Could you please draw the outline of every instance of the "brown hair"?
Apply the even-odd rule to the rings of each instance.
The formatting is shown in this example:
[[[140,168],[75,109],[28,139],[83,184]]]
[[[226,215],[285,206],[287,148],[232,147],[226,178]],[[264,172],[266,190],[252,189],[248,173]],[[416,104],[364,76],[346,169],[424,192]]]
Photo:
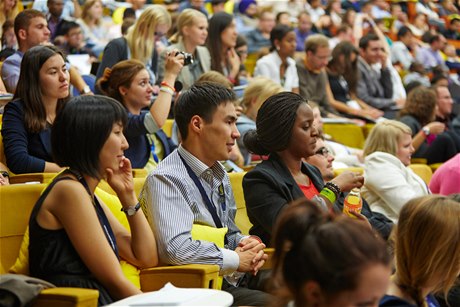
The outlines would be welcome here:
[[[102,1],[100,0],[87,0],[83,6],[82,9],[81,18],[87,23],[92,17],[90,13],[91,8],[98,2],[102,5],[103,5]],[[96,19],[95,24],[99,26],[101,24],[102,20],[101,18],[97,20]]]
[[[123,98],[118,89],[122,86],[129,88],[132,82],[135,77],[141,70],[146,69],[144,64],[138,60],[131,60],[125,60],[118,63],[111,68],[106,68],[102,77],[98,80],[97,85],[100,90],[106,95],[117,100],[123,104]]]
[[[401,138],[405,133],[411,135],[412,131],[410,127],[403,123],[395,120],[386,120],[379,123],[373,127],[370,133],[366,139],[363,151],[364,158],[365,157],[377,151],[388,153],[396,156],[398,148],[398,143]]]
[[[460,270],[460,203],[441,195],[428,195],[410,200],[401,210],[398,223],[394,232],[395,244],[396,274],[395,283],[405,292],[411,296],[420,307],[425,303],[421,293],[422,288],[434,285],[433,293],[442,291],[445,296],[454,283]]]
[[[342,292],[353,290],[358,286],[361,272],[370,265],[379,264],[389,267],[390,259],[384,241],[375,235],[370,228],[352,219],[342,216],[336,217],[331,214],[323,213],[312,201],[305,199],[300,199],[287,206],[279,216],[274,231],[274,238],[273,245],[275,249],[272,285],[276,300],[275,306],[286,305],[289,301],[294,300],[296,306],[303,306],[307,304],[303,287],[307,281],[313,281],[317,283],[328,299]]]
[[[400,112],[399,116],[401,117],[405,115],[411,115],[417,119],[420,123],[423,126],[433,121],[434,117],[434,113],[436,106],[437,97],[434,91],[426,87],[420,86],[415,90],[411,91],[408,96],[404,108]]]
[[[39,17],[46,19],[45,15],[41,12],[37,10],[31,9],[26,9],[18,14],[14,20],[14,31],[17,38],[19,44],[19,34],[18,34],[20,30],[27,30],[30,25],[30,23],[31,19]]]

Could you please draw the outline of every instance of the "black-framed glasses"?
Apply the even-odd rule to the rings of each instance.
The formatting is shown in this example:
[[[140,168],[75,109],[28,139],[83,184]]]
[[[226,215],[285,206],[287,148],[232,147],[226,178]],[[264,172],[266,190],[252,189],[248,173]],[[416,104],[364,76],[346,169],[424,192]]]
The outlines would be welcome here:
[[[324,156],[325,157],[329,157],[327,156],[331,153],[330,152],[326,147],[322,147],[316,151],[315,154]]]
[[[0,174],[4,177],[9,177],[9,173],[6,171],[0,171]]]

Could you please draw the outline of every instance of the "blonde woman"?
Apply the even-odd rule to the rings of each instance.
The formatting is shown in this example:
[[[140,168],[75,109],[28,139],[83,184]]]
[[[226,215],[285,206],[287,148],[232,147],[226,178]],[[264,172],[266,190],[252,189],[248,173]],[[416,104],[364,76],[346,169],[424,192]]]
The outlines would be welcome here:
[[[410,163],[414,148],[412,144],[411,129],[406,125],[400,122],[392,120],[386,120],[376,125],[371,131],[367,139],[364,147],[365,177],[364,187],[362,189],[362,195],[368,202],[372,210],[381,213],[385,215],[395,223],[398,222],[399,213],[406,202],[416,197],[426,195],[430,193],[427,186],[422,179],[418,176],[408,167]]]
[[[193,62],[187,66],[184,67],[178,77],[177,80],[181,82],[184,90],[188,89],[203,73],[208,72],[211,68],[211,59],[210,54],[207,48],[203,46],[205,44],[208,34],[208,22],[206,16],[200,11],[193,9],[186,9],[179,14],[177,21],[177,31],[169,40],[174,43],[166,49],[161,55],[158,67],[158,79],[162,81],[165,69],[165,59],[169,51],[176,49],[183,52],[189,53],[193,55]]]
[[[157,43],[165,36],[171,26],[171,18],[167,10],[162,5],[151,5],[144,11],[134,25],[128,31],[126,37],[122,37],[112,40],[105,48],[102,60],[97,73],[97,80],[103,75],[105,68],[110,68],[118,62],[128,59],[135,59],[140,61],[145,64],[149,73],[152,84],[155,84],[157,71],[158,57],[158,52],[155,47]]]
[[[103,4],[101,0],[90,0],[86,1],[82,8],[82,14],[81,18],[77,20],[81,27],[87,47],[91,48],[94,53],[98,56],[103,50],[109,41],[109,37],[107,35],[109,29],[113,24],[106,22],[103,18]]]
[[[2,0],[0,3],[0,36],[2,35],[2,31],[1,26],[2,25],[8,20],[14,21],[14,20],[16,16],[19,12],[18,4],[18,0]]]
[[[431,195],[413,199],[402,208],[397,226],[394,233],[396,271],[386,295],[380,302],[380,307],[393,306],[426,306],[433,307],[440,306],[432,294],[441,293],[446,296],[449,290],[454,284],[460,272],[460,204],[455,201],[444,196],[436,195]]]
[[[245,166],[251,163],[251,155],[246,148],[243,141],[244,135],[249,131],[256,128],[256,119],[258,110],[266,99],[274,95],[283,91],[283,88],[277,83],[265,77],[260,76],[253,79],[245,89],[241,104],[243,108],[243,113],[238,118],[236,124],[241,136],[237,141],[240,149],[245,161]]]

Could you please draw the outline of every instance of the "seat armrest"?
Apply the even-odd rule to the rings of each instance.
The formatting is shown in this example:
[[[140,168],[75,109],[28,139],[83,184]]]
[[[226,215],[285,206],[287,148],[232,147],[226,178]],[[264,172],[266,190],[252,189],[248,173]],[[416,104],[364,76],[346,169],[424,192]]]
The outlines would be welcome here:
[[[40,293],[31,306],[36,307],[96,307],[98,304],[99,291],[93,289],[71,288],[57,287],[59,288],[51,288],[43,290]]]
[[[25,173],[23,174],[12,174],[10,177],[10,184],[14,184],[32,182],[47,183],[51,181],[58,173]]]
[[[141,290],[144,292],[151,291],[155,291],[161,289],[166,283],[171,282],[175,287],[192,288],[202,288],[217,289],[217,281],[219,274],[219,265],[190,264],[185,265],[169,266],[163,266],[146,269],[141,270],[140,275]]]
[[[268,256],[268,258],[262,267],[261,270],[265,270],[272,269],[273,267],[273,256],[275,249],[273,248],[265,248],[264,251]]]

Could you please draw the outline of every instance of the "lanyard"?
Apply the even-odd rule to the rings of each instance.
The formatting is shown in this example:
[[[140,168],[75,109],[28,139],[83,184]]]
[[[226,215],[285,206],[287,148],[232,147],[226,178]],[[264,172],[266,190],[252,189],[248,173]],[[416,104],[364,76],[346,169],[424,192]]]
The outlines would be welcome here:
[[[217,228],[223,228],[222,222],[218,216],[215,206],[212,201],[205,192],[204,188],[199,179],[190,167],[186,162],[184,158],[179,154],[179,155],[190,177],[193,181],[198,189],[206,206],[208,210],[211,214],[214,222]],[[226,210],[225,193],[223,183],[219,187],[219,201],[221,206],[224,212]],[[225,235],[225,244],[227,244],[227,238]]]

